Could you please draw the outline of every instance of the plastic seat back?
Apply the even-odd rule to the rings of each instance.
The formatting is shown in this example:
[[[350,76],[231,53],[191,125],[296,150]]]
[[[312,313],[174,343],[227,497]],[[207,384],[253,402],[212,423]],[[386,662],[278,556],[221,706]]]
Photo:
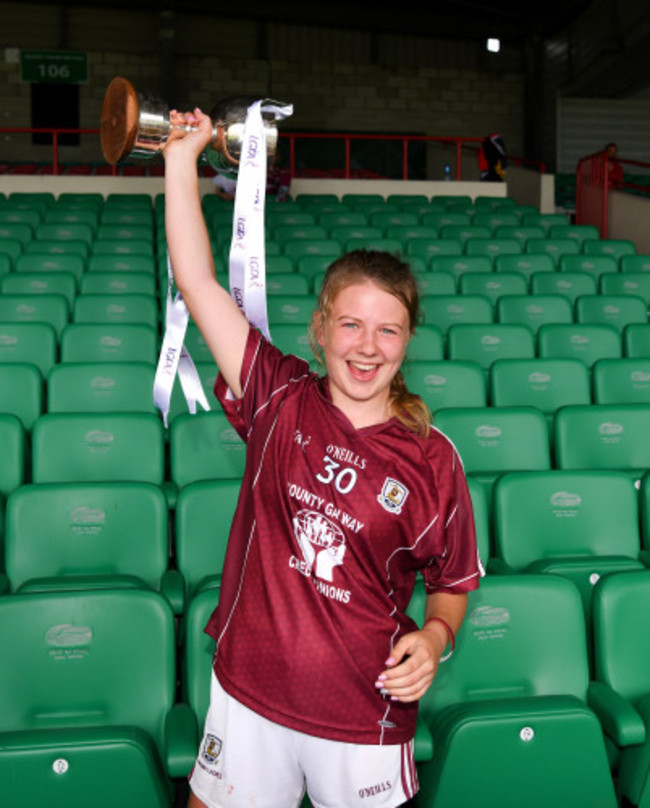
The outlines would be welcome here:
[[[47,323],[55,330],[58,338],[69,319],[70,309],[66,298],[60,294],[2,294],[0,298],[0,322],[31,323]]]
[[[493,272],[489,274],[468,272],[462,275],[459,281],[459,290],[461,294],[482,295],[489,298],[494,306],[503,295],[526,295],[528,291],[527,279],[518,273]]]
[[[622,359],[605,359],[597,361],[592,368],[592,374],[594,397],[595,404],[650,403],[650,359],[620,358]]]
[[[475,275],[479,273],[492,273],[492,262],[489,257],[481,255],[476,256],[458,255],[440,255],[431,258],[429,268],[434,273],[442,272],[451,274],[455,278],[458,283],[465,273],[471,273]]]
[[[490,401],[495,406],[529,406],[537,408],[548,416],[552,416],[559,407],[576,404],[583,404],[587,405],[591,403],[591,379],[588,367],[581,360],[570,359],[506,359],[495,362],[490,368]]]
[[[578,272],[583,272],[591,275],[598,280],[603,274],[614,273],[618,271],[618,265],[616,259],[610,255],[602,254],[565,254],[560,257],[559,267],[560,271],[573,273]]]
[[[532,359],[535,355],[535,342],[533,332],[525,325],[494,323],[485,325],[477,324],[463,324],[453,325],[449,328],[447,342],[448,358],[455,361],[468,361],[477,363],[487,372],[493,363],[500,359]]]
[[[89,362],[144,362],[155,365],[158,357],[158,339],[156,331],[150,325],[110,323],[101,324],[89,323],[72,323],[65,328],[61,336],[61,361],[65,363],[70,362],[84,363]]]
[[[95,483],[91,484],[54,484],[26,485],[13,492],[7,503],[6,570],[13,592],[22,588],[31,592],[51,589],[109,587],[119,585],[121,579],[127,578],[131,586],[146,586],[157,590],[168,565],[169,546],[167,501],[159,487],[141,483]]]
[[[154,366],[148,363],[132,362],[114,363],[61,363],[53,368],[47,379],[47,412],[156,412],[153,400]]]
[[[0,363],[27,363],[36,366],[44,377],[56,362],[58,351],[58,344],[56,331],[50,324],[37,322],[31,323],[9,322],[0,320]]]
[[[164,473],[164,437],[162,423],[158,416],[146,413],[100,413],[94,414],[48,413],[37,419],[32,434],[32,479],[34,483],[55,482],[148,482],[158,485],[162,484]]]
[[[186,485],[179,494],[175,511],[175,552],[178,569],[184,580],[186,601],[190,602],[199,590],[218,585],[221,576],[232,519],[236,508],[242,479],[221,479],[198,482]]]
[[[514,238],[473,238],[467,241],[465,245],[465,251],[467,255],[485,255],[491,258],[493,263],[499,255],[510,254],[518,254],[522,252],[520,243]]]
[[[492,323],[493,319],[492,305],[489,299],[481,295],[450,295],[446,296],[430,295],[422,295],[420,305],[424,318],[425,323],[436,327],[446,334],[451,327],[458,324],[487,324]]]
[[[269,295],[267,301],[267,309],[270,329],[276,324],[301,324],[307,327],[312,321],[317,302],[315,296],[309,295],[285,294]]]
[[[623,336],[623,341],[624,355],[631,358],[650,358],[650,324],[631,324],[624,329]]]
[[[444,359],[444,339],[441,331],[437,327],[429,325],[420,325],[416,330],[407,348],[407,362],[420,360],[429,361],[435,361]]]
[[[0,778],[7,803],[22,808],[38,803],[58,806],[88,804],[104,808],[116,805],[144,804],[157,808],[170,805],[171,788],[164,769],[165,755],[164,727],[174,701],[176,679],[174,629],[171,609],[158,594],[143,590],[118,590],[110,591],[13,595],[0,601],[0,641],[13,652],[0,658],[0,742]],[[119,769],[125,777],[114,776]]]
[[[590,368],[596,360],[603,358],[616,358],[622,356],[622,342],[620,332],[611,325],[585,324],[545,324],[540,327],[537,335],[538,351],[539,358],[569,358],[580,359]]]
[[[526,325],[535,335],[543,324],[573,323],[573,306],[570,300],[561,295],[553,295],[525,294],[523,295],[505,295],[499,298],[496,307],[496,319],[501,323]]]
[[[137,294],[125,294],[118,296],[111,294],[100,295],[89,294],[78,296],[75,302],[73,317],[74,323],[106,323],[119,324],[138,323],[147,325],[154,329],[158,329],[159,314],[157,301],[149,295]]]
[[[597,279],[585,272],[577,272],[573,273],[567,272],[535,272],[531,278],[531,292],[537,296],[555,296],[560,295],[566,297],[572,305],[579,296],[584,295],[597,294]]]
[[[246,459],[246,446],[221,410],[209,412],[198,412],[194,415],[179,415],[172,423],[170,429],[170,456],[171,478],[179,490],[191,483],[203,480],[242,478]]]
[[[622,256],[636,254],[636,248],[633,241],[626,239],[600,239],[586,241],[583,246],[583,253],[590,255],[603,255],[612,257],[618,263]]]
[[[562,469],[615,469],[627,471],[636,479],[640,477],[644,469],[650,468],[650,405],[638,404],[577,406],[560,408],[555,417],[553,441],[557,466]]]
[[[434,425],[452,440],[459,452],[468,473],[486,476],[490,482],[499,475],[509,471],[530,470],[547,470],[551,468],[549,433],[546,419],[541,412],[532,408],[503,407],[499,408],[463,408],[440,410],[435,417]]]
[[[25,429],[21,421],[16,415],[7,413],[0,413],[0,455],[3,459],[0,465],[0,494],[6,496],[24,483],[25,477],[26,450],[27,450]]]
[[[35,253],[31,254],[26,253],[19,256],[16,260],[15,268],[17,273],[57,273],[64,272],[72,274],[79,284],[85,271],[85,259],[80,255],[73,254],[49,255]]]
[[[516,272],[525,276],[530,280],[535,273],[555,273],[555,267],[553,259],[549,255],[541,254],[503,254],[496,257],[494,263],[494,269],[498,272]]]
[[[0,363],[0,413],[9,414],[18,417],[24,429],[30,431],[43,409],[43,379],[39,370],[35,365],[27,363]]]
[[[487,403],[486,381],[483,369],[478,365],[470,362],[440,361],[423,361],[410,361],[404,366],[403,371],[407,386],[410,391],[419,395],[427,405],[433,414],[439,409],[451,407],[485,407]]]
[[[576,301],[575,306],[576,321],[580,323],[588,323],[612,325],[622,332],[627,325],[634,324],[644,324],[648,322],[648,305],[642,297],[630,295],[587,295],[579,297]]]

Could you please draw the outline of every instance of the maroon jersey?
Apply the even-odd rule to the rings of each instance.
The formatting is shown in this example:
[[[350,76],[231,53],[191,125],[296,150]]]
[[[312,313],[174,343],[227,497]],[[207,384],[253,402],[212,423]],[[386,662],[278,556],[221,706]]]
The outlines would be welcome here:
[[[282,725],[320,737],[355,743],[404,743],[414,736],[417,706],[389,700],[378,692],[374,684],[397,638],[417,627],[405,614],[418,570],[422,571],[428,591],[463,593],[478,587],[479,569],[471,505],[462,467],[453,445],[436,429],[424,440],[405,428],[397,419],[357,430],[331,401],[326,381],[311,372],[306,361],[284,355],[251,329],[241,373],[242,399],[229,399],[224,379],[219,378],[214,389],[232,424],[247,443],[247,465],[227,550],[219,604],[206,629],[217,642],[214,669],[224,689],[249,708]]]

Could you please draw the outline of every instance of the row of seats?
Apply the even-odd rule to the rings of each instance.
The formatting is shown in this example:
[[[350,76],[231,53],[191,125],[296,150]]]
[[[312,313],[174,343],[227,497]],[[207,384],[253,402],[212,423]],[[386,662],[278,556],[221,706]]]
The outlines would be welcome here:
[[[245,460],[245,446],[220,410],[178,415],[171,423],[167,436],[160,420],[155,414],[127,412],[50,412],[37,417],[29,435],[16,415],[4,414],[0,417],[0,443],[5,461],[0,472],[0,493],[8,494],[25,482],[132,481],[148,482],[166,488],[171,504],[182,487],[200,480],[242,477]],[[502,473],[519,470],[577,469],[619,469],[638,480],[650,465],[650,404],[598,405],[573,405],[558,408],[551,420],[533,407],[476,407],[439,409],[433,423],[457,445],[467,473],[491,484]]]
[[[571,405],[587,405],[650,404],[650,357],[642,358],[600,358],[590,367],[578,359],[542,359],[538,358],[498,359],[486,367],[471,359],[447,360],[412,359],[404,365],[403,372],[408,388],[422,397],[432,413],[454,407],[533,407],[551,418],[559,408]],[[64,332],[63,358],[77,350],[86,350],[86,361],[63,361],[51,367],[44,378],[38,367],[30,363],[0,363],[0,412],[17,416],[26,430],[31,431],[38,417],[46,412],[155,412],[152,396],[155,373],[154,361],[145,361],[144,348],[153,360],[157,341],[150,328],[138,326],[128,335],[143,354],[142,360],[132,358],[128,361],[105,361],[105,351],[100,362],[87,358],[94,348],[90,341],[97,338],[97,325]],[[213,361],[195,363],[205,393],[210,400],[218,371]],[[177,382],[173,388],[169,422],[188,410]],[[148,347],[138,341],[143,337],[149,341]]]
[[[447,808],[459,805],[515,805],[523,801],[538,808],[551,804],[611,808],[618,806],[609,760],[618,760],[617,795],[639,805],[647,798],[645,724],[650,664],[646,637],[650,612],[650,571],[610,574],[594,592],[594,676],[590,677],[580,597],[571,583],[555,575],[486,577],[480,589],[470,594],[467,617],[459,633],[456,652],[441,667],[422,704],[415,750],[422,790],[417,804]],[[2,688],[0,771],[6,799],[20,808],[40,802],[75,805],[88,792],[98,807],[143,805],[170,808],[174,779],[186,776],[193,763],[209,691],[210,661],[215,645],[200,630],[218,597],[218,590],[207,590],[194,599],[182,628],[184,642],[177,662],[173,614],[159,594],[138,587],[85,592],[51,591],[0,598],[0,638],[13,652],[0,657]],[[472,759],[476,777],[467,777],[467,758]],[[421,619],[421,597],[412,610]],[[29,800],[22,799],[29,781]]]

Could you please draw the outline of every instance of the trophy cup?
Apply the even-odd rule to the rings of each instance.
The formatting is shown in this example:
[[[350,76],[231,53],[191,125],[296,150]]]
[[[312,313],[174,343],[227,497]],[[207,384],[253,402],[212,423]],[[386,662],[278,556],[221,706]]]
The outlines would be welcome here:
[[[102,151],[107,162],[112,165],[130,156],[150,158],[163,150],[173,126],[170,122],[168,105],[153,96],[146,96],[137,92],[129,80],[117,76],[110,83],[105,93],[100,120],[100,136]],[[220,173],[237,176],[247,110],[256,98],[243,96],[225,99],[217,104],[210,113],[213,125],[213,136],[211,142],[202,154],[202,159]],[[270,163],[276,152],[278,135],[275,114],[262,111],[268,159]],[[283,105],[279,102],[269,100],[262,103],[278,106]],[[178,126],[186,131],[191,131],[190,127]]]

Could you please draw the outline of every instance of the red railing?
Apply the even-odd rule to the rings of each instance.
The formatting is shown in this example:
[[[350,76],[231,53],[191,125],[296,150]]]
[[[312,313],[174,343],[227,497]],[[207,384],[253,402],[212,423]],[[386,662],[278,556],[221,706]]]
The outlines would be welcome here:
[[[359,141],[393,141],[401,143],[401,179],[405,180],[409,179],[409,145],[413,143],[427,143],[438,144],[443,148],[452,150],[454,154],[452,174],[456,180],[462,180],[463,152],[469,152],[476,156],[483,138],[475,137],[408,135],[310,133],[290,133],[281,132],[280,137],[289,141],[289,169],[292,176],[296,176],[296,143],[301,140],[335,140],[342,141],[344,146],[344,165],[339,173],[343,178],[348,179],[354,176],[351,161],[352,144]],[[70,134],[99,136],[100,129],[71,129],[12,127],[0,127],[0,134],[41,134],[52,135],[51,171],[46,172],[56,175],[61,174],[60,143],[61,136]],[[509,156],[510,164],[530,167],[544,173],[547,167],[542,163]],[[120,169],[116,166],[111,166],[104,173],[118,174]]]

